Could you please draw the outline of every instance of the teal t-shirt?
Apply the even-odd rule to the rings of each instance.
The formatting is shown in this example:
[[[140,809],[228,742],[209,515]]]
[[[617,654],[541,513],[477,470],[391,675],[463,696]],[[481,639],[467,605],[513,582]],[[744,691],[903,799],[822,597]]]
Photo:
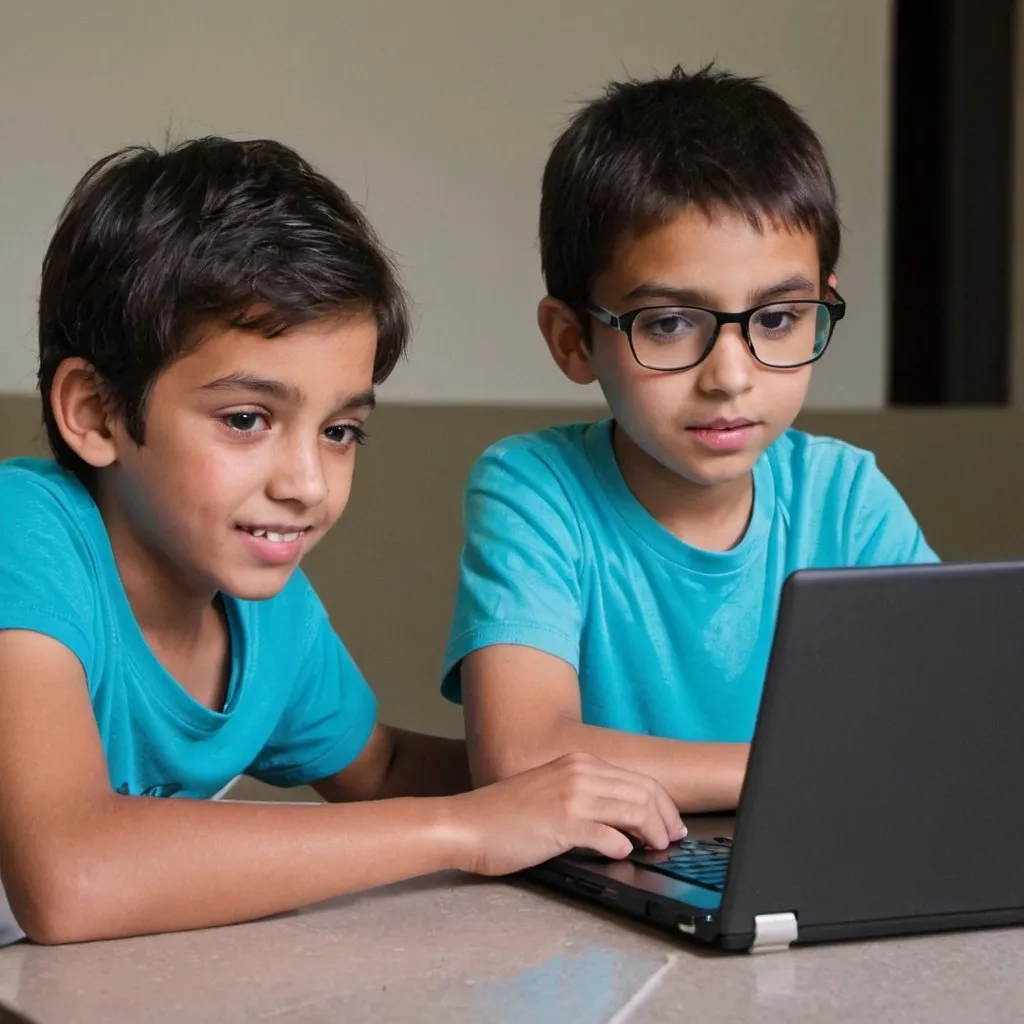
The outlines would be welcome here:
[[[230,634],[231,668],[224,708],[215,711],[197,703],[164,669],[150,649],[134,617],[118,573],[103,521],[90,493],[73,476],[48,460],[18,459],[0,463],[0,528],[6,541],[0,559],[0,629],[23,629],[49,635],[71,649],[83,666],[113,788],[125,794],[208,798],[243,772],[275,785],[290,786],[319,780],[344,768],[360,754],[376,722],[375,697],[331,626],[324,608],[304,575],[297,570],[280,593],[265,601],[245,601],[222,595]]]
[[[744,537],[732,551],[712,552],[689,546],[661,526],[634,497],[622,476],[613,453],[611,420],[555,428],[504,440],[487,450],[471,472],[464,500],[465,537],[457,602],[444,662],[443,694],[460,701],[459,662],[471,652],[495,644],[521,645],[544,651],[569,663],[579,674],[583,722],[632,732],[691,741],[749,741],[753,734],[783,581],[797,569],[930,562],[937,560],[903,500],[877,467],[873,455],[839,441],[789,430],[754,464],[754,511]]]

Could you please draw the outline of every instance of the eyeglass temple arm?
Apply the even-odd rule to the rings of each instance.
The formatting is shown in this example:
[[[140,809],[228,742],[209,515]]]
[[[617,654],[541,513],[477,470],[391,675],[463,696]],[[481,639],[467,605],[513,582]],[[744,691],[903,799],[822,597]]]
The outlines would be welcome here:
[[[593,303],[587,302],[584,307],[585,311],[603,323],[616,329],[621,330],[625,330],[619,317],[613,314],[601,307]]]

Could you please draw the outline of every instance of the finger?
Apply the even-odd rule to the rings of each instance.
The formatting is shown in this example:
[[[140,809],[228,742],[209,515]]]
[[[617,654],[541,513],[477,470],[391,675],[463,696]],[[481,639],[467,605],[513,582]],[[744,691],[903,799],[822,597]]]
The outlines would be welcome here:
[[[613,827],[593,821],[580,821],[573,833],[573,841],[571,845],[593,850],[607,857],[615,859],[623,859],[632,852],[633,847],[628,837]]]
[[[632,835],[644,845],[662,849],[669,844],[665,828],[649,799],[641,803],[602,795],[594,798],[588,817]]]
[[[589,798],[598,801],[613,801],[632,809],[622,812],[628,815],[620,821],[609,821],[613,826],[624,827],[644,845],[663,850],[674,838],[672,816],[678,824],[678,814],[671,806],[669,820],[665,821],[665,812],[657,801],[658,785],[646,777],[627,772],[623,777],[615,774],[599,778],[589,777],[584,784],[584,799]]]
[[[632,834],[646,845],[658,849],[664,849],[672,842],[682,837],[684,831],[678,811],[670,797],[656,781],[645,776],[630,773],[623,778],[613,777],[600,780],[601,789],[598,795],[635,803],[643,809],[645,813],[638,826],[632,830]]]
[[[665,825],[670,841],[676,841],[682,838],[688,833],[676,804],[662,786],[654,781],[654,795],[658,810]]]
[[[672,840],[668,825],[664,821],[655,801],[652,796],[647,806],[648,814],[641,829],[637,836],[647,847],[659,850],[666,849]]]
[[[588,767],[588,775],[610,785],[614,783],[630,783],[641,786],[655,806],[666,832],[669,842],[679,840],[688,833],[675,803],[662,786],[653,778],[603,762],[596,761]],[[629,793],[625,788],[609,789],[606,794],[629,799]]]

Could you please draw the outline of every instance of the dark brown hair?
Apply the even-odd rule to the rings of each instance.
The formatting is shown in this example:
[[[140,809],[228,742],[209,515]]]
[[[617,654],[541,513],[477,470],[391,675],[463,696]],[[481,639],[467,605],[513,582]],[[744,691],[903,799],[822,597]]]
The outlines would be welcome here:
[[[581,108],[555,143],[544,170],[540,219],[542,266],[548,293],[580,311],[589,300],[594,280],[609,267],[616,244],[626,233],[642,233],[670,218],[681,206],[694,205],[711,214],[720,206],[743,214],[758,231],[766,219],[813,233],[817,240],[823,281],[839,260],[840,228],[834,184],[820,140],[800,115],[780,96],[757,79],[737,77],[709,66],[691,75],[676,67],[667,78],[612,83],[602,96]]]
[[[158,374],[199,340],[203,328],[218,323],[272,338],[299,324],[326,317],[372,311],[379,330],[374,372],[375,383],[387,377],[403,353],[409,336],[407,302],[391,261],[365,217],[348,196],[287,146],[267,140],[241,142],[209,136],[160,152],[150,147],[131,147],[104,157],[86,172],[67,202],[44,259],[39,307],[39,383],[49,444],[57,461],[88,483],[91,470],[64,442],[53,416],[49,392],[57,367],[67,357],[83,357],[101,378],[135,443],[144,444],[146,396]]]

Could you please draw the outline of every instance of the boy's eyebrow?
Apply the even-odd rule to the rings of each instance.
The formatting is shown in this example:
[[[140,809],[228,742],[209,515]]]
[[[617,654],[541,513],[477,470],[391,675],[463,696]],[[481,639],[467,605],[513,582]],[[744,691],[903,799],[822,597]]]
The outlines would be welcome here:
[[[757,304],[794,293],[813,292],[817,291],[818,286],[806,276],[798,273],[768,288],[754,293],[751,297],[752,304]]]
[[[301,404],[305,399],[304,393],[297,387],[277,380],[243,372],[235,372],[201,385],[200,389],[206,391],[234,390],[251,391],[266,394],[292,404]],[[376,408],[376,392],[372,387],[345,397],[337,404],[337,409]]]
[[[707,294],[696,289],[681,288],[658,282],[644,282],[625,294],[624,300],[665,300],[682,305],[710,306]],[[750,305],[758,305],[776,298],[798,292],[815,292],[817,287],[806,275],[798,273],[750,295],[748,301]]]
[[[201,385],[202,391],[238,390],[252,391],[269,395],[283,401],[300,404],[304,397],[300,389],[280,381],[243,372],[235,372]]]
[[[363,391],[348,396],[339,403],[338,408],[346,410],[352,409],[363,408],[367,409],[371,411],[376,407],[377,402],[375,390],[372,387]]]

